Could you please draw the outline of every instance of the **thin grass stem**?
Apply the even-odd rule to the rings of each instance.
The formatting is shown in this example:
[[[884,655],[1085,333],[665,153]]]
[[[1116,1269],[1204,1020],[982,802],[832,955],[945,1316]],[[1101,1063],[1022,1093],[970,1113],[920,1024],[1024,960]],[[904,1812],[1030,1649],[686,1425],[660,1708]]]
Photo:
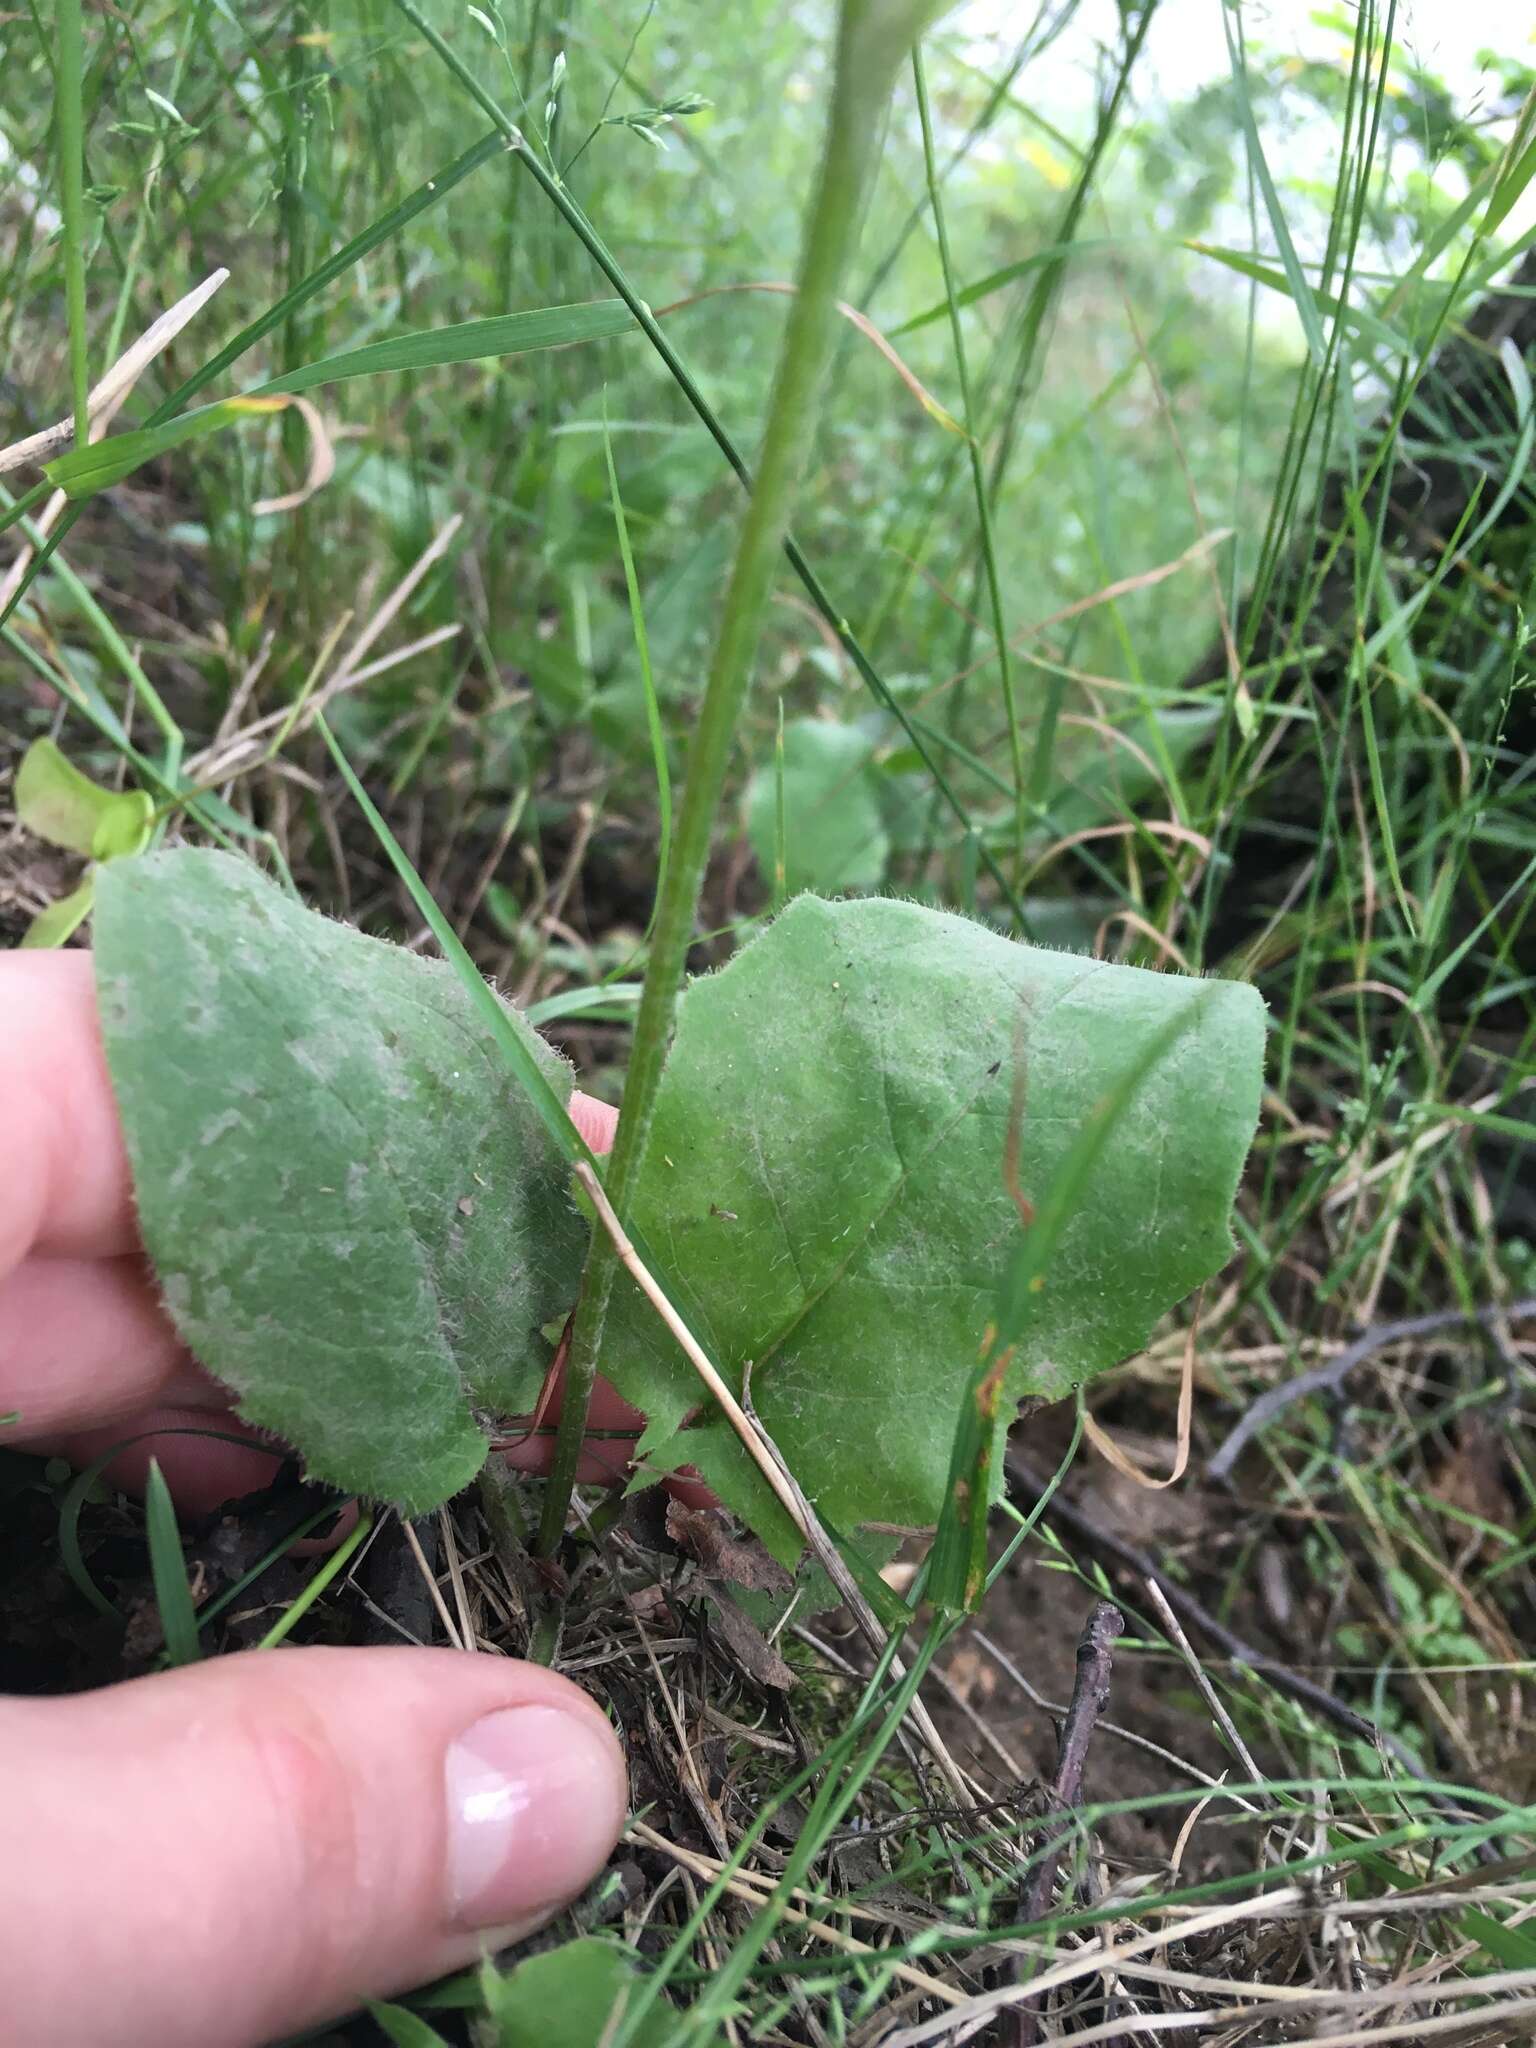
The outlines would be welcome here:
[[[1010,647],[997,564],[991,500],[975,417],[964,335],[956,294],[956,281],[945,217],[941,180],[937,168],[930,107],[921,47],[913,47],[912,71],[921,128],[926,182],[942,273],[960,401],[1000,683],[1006,718],[1014,787],[1014,879],[1016,887],[1023,870],[1027,821],[1025,768]]]
[[[81,0],[58,0],[56,16],[57,52],[55,115],[62,222],[62,254],[68,327],[70,375],[76,446],[84,447],[89,435],[89,386],[85,275],[85,219],[83,169],[83,38]]]

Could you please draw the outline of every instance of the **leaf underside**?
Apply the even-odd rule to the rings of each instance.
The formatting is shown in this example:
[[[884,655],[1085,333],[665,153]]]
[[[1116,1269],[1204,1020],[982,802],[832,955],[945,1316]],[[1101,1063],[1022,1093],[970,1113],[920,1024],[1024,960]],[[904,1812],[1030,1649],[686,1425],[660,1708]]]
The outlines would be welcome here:
[[[715,1362],[736,1387],[749,1360],[753,1403],[802,1487],[832,1523],[933,1524],[940,1510],[958,1409],[995,1303],[999,1273],[1022,1225],[1003,1170],[1020,1059],[1019,1184],[1038,1203],[1082,1121],[1186,1004],[1199,1006],[1193,1022],[1143,1080],[1092,1174],[1045,1276],[1029,1334],[1010,1368],[1009,1396],[1057,1396],[1142,1349],[1161,1316],[1227,1260],[1235,1186],[1257,1122],[1262,1068],[1263,1003],[1248,985],[1190,980],[1018,944],[964,918],[893,900],[826,902],[803,896],[727,966],[687,989],[633,1213],[670,1293]],[[640,1449],[654,1472],[689,1462],[781,1552],[793,1554],[795,1535],[727,1426],[699,1410],[700,1384],[627,1277],[610,1312],[603,1369],[651,1419]]]
[[[192,1352],[236,1393],[242,1416],[298,1446],[313,1476],[420,1514],[467,1484],[483,1461],[487,1442],[477,1418],[530,1408],[550,1353],[540,1328],[573,1302],[587,1230],[569,1195],[567,1169],[482,1027],[453,971],[302,908],[245,861],[212,851],[181,849],[108,864],[97,875],[95,958],[102,1031],[130,1155],[141,1229],[168,1311]],[[570,1068],[523,1025],[561,1099],[570,1093]]]

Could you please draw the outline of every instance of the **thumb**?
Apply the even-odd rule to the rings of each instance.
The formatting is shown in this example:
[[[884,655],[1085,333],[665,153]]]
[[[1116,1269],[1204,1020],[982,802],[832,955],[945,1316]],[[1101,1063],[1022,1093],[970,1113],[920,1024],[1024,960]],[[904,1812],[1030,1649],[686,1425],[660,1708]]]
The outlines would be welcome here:
[[[5,1814],[0,1894],[7,2038],[41,2048],[90,2042],[128,2048],[250,2048],[455,1969],[537,1925],[583,1889],[603,1864],[622,1824],[627,1796],[621,1749],[598,1707],[572,1684],[542,1669],[487,1655],[396,1647],[250,1652],[71,1699],[0,1703],[0,1813]]]

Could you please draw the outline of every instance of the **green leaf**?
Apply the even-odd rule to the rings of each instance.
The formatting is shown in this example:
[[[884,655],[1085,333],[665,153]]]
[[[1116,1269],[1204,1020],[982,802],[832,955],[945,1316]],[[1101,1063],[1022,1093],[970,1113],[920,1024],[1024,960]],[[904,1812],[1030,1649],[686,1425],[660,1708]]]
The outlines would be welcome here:
[[[787,724],[783,736],[784,854],[786,892],[792,896],[808,889],[824,893],[878,886],[885,874],[891,848],[880,808],[878,772],[872,767],[873,742],[861,729],[817,719],[802,719]],[[747,830],[762,874],[774,878],[778,845],[776,766],[771,762],[754,773],[746,793]]]
[[[145,1491],[146,1526],[152,1578],[168,1660],[174,1667],[189,1664],[200,1658],[197,1619],[171,1496],[157,1460],[150,1458]]]
[[[369,2002],[367,2011],[395,2048],[450,2048],[443,2036],[412,2011],[399,2005]]]
[[[142,789],[116,793],[100,820],[92,842],[92,856],[99,861],[132,856],[146,850],[152,831],[155,811],[153,800]]]
[[[153,816],[153,803],[143,791],[117,792],[101,788],[73,764],[51,738],[43,737],[30,744],[15,777],[15,806],[19,820],[32,834],[73,853],[103,859],[140,850],[146,842]]]
[[[528,1959],[503,1976],[488,1961],[481,1976],[482,1995],[496,2031],[497,2048],[597,2048],[620,2023],[630,1998],[643,1980],[642,1966],[630,1950],[600,1937],[588,1935]],[[678,2014],[668,2002],[658,1999],[630,2038],[630,2048],[668,2048],[677,2038]],[[704,2041],[697,2048],[715,2048],[715,2043]]]
[[[73,764],[50,737],[34,740],[21,761],[15,781],[15,805],[20,822],[36,836],[72,852],[103,861],[140,851],[148,843],[154,819],[154,802],[144,791],[113,791],[101,788]],[[64,946],[92,910],[95,878],[88,871],[76,888],[38,913],[19,943],[27,949],[55,949]]]
[[[554,306],[416,331],[316,361],[255,387],[252,396],[295,394],[356,376],[428,368],[535,351],[616,336],[635,327],[634,318],[622,300],[616,298]]]
[[[140,1227],[170,1313],[193,1353],[237,1394],[242,1415],[297,1445],[312,1473],[336,1486],[424,1512],[469,1482],[486,1454],[476,1416],[530,1406],[550,1351],[540,1329],[573,1300],[586,1230],[569,1196],[564,1163],[453,970],[369,938],[295,904],[243,859],[182,848],[105,866],[97,873],[96,970],[103,1033],[133,1170]],[[505,1020],[560,1101],[570,1094],[570,1069],[510,1010]]]
[[[17,816],[28,831],[54,845],[86,856],[90,854],[96,825],[110,796],[76,768],[52,739],[44,737],[31,742],[16,773],[14,797]]]
[[[72,501],[83,500],[121,481],[148,462],[192,440],[199,439],[246,415],[271,413],[282,408],[279,400],[242,397],[222,400],[181,415],[161,425],[115,435],[73,450],[42,466],[46,477]]]
[[[94,898],[94,875],[89,871],[83,881],[70,893],[50,904],[33,919],[20,940],[22,949],[56,949],[64,946],[90,913]]]
[[[1199,1012],[1139,1086],[1062,1227],[1005,1384],[999,1429],[1018,1396],[1058,1396],[1142,1348],[1160,1317],[1229,1257],[1231,1203],[1258,1114],[1264,1025],[1261,999],[1247,985],[1191,980],[1023,946],[959,917],[884,899],[830,904],[805,896],[719,973],[694,982],[685,996],[631,1220],[665,1260],[660,1279],[717,1365],[735,1385],[750,1359],[755,1406],[806,1493],[834,1522],[934,1523],[944,1498],[953,1429],[1022,1226],[1003,1173],[1019,1055],[1023,1061],[1018,1173],[1024,1194],[1042,1200],[1087,1119],[1192,1002]],[[786,1556],[795,1538],[734,1438],[716,1416],[683,1430],[701,1389],[647,1304],[625,1279],[611,1310],[603,1367],[651,1419],[640,1450],[661,1470],[689,1461]]]
[[[158,425],[115,436],[75,449],[43,466],[48,480],[73,500],[84,499],[120,481],[141,466],[180,445],[220,429],[241,417],[280,410],[287,397],[358,376],[441,366],[529,352],[617,335],[635,326],[633,316],[619,299],[610,299],[545,308],[416,331],[304,365],[238,396],[203,406]]]
[[[1477,1910],[1470,1910],[1460,1915],[1459,1928],[1464,1937],[1478,1942],[1495,1964],[1502,1969],[1536,1969],[1536,1933],[1524,1927],[1511,1925],[1493,1915]]]

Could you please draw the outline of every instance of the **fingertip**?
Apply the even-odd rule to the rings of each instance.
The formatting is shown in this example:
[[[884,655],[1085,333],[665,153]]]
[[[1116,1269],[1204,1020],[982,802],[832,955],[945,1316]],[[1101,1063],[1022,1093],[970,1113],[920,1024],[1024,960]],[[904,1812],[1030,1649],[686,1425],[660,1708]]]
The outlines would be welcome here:
[[[558,1911],[599,1872],[622,1826],[628,1796],[623,1753],[600,1708],[565,1678],[509,1659],[439,1649],[310,1649],[233,1656],[74,1700],[0,1706],[0,1771],[6,1774],[7,1855],[0,1867],[0,1923],[7,1927],[6,2008],[18,2038],[36,2044],[119,2038],[123,2013],[132,2013],[134,2037],[168,2048],[226,2048],[284,2036],[472,1962],[488,1941],[518,1937]],[[78,1929],[89,1930],[92,1969],[78,1968]]]
[[[594,1153],[601,1155],[611,1150],[619,1115],[617,1108],[578,1090],[573,1092],[568,1103],[569,1114],[583,1140]]]
[[[479,1719],[451,1744],[445,1762],[445,1793],[448,1811],[448,1880],[454,1920],[468,1930],[518,1926],[579,1895],[602,1868],[623,1825],[627,1796],[622,1754],[611,1728],[600,1717],[546,1701],[495,1710]]]
[[[58,1435],[77,1428],[123,1424],[166,1400],[181,1406],[193,1387],[207,1388],[209,1402],[228,1403],[196,1369],[163,1310],[153,1277],[143,1259],[33,1256],[0,1278],[0,1410],[16,1410],[22,1441]]]

